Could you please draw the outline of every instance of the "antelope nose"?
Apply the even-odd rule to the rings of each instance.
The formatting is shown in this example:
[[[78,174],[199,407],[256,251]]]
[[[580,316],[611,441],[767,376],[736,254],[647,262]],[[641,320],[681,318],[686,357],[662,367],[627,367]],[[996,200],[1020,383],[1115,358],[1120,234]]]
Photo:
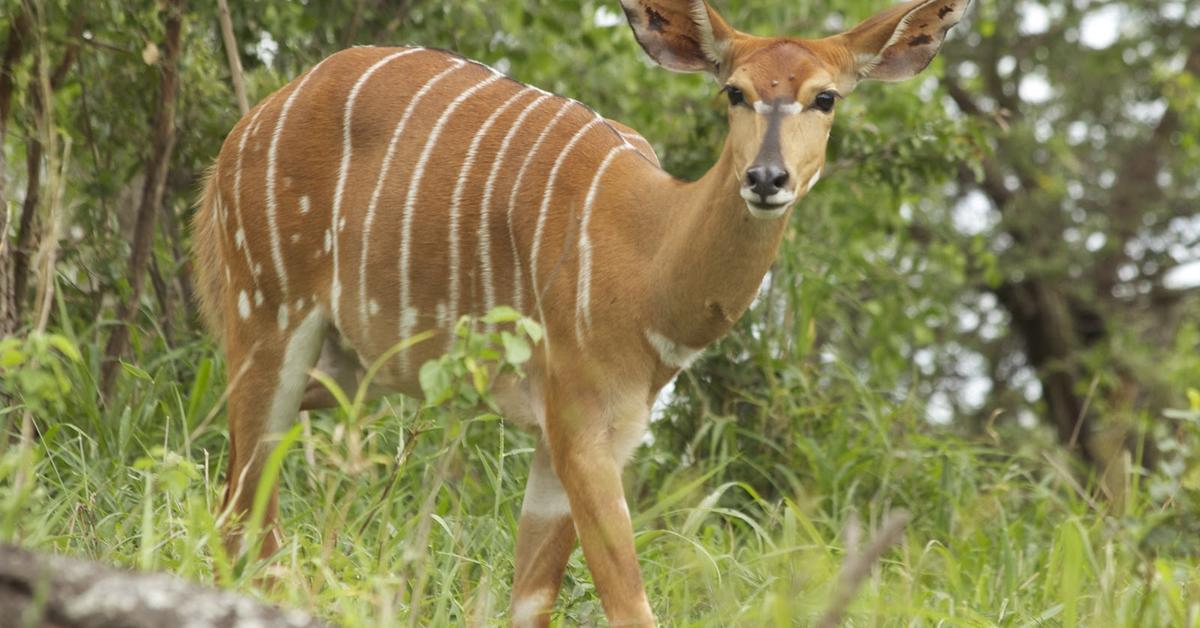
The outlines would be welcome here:
[[[790,179],[789,173],[780,166],[772,164],[756,165],[749,168],[746,173],[747,186],[765,201],[774,195],[780,192]]]

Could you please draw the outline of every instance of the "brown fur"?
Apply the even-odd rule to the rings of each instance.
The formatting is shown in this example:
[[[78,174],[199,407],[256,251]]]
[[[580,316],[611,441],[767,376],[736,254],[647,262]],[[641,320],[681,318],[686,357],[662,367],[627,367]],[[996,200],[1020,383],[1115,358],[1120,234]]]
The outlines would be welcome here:
[[[200,198],[192,223],[193,234],[191,244],[196,278],[196,289],[203,321],[207,329],[220,341],[223,333],[226,298],[223,279],[221,275],[223,253],[220,249],[221,239],[217,220],[215,202],[219,193],[219,183],[216,179],[216,169],[213,165],[206,173]]]

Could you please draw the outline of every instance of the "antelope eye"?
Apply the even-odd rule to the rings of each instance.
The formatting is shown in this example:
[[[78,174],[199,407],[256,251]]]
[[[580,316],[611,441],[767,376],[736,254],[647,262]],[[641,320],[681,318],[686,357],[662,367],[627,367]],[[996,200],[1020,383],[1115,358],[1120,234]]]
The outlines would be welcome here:
[[[823,112],[829,113],[834,109],[838,95],[836,92],[830,91],[824,91],[817,95],[814,101],[813,107]]]
[[[746,103],[745,97],[742,90],[732,85],[726,85],[722,90],[727,96],[731,106],[745,105]]]

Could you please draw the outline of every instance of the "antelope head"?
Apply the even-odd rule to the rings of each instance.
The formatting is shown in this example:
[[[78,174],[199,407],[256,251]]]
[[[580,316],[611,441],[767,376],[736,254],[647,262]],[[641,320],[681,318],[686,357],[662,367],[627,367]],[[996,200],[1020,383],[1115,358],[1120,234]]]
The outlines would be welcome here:
[[[844,33],[821,39],[752,36],[735,30],[704,0],[622,0],[622,5],[639,44],[661,66],[679,72],[707,72],[718,80],[728,101],[729,132],[727,142],[742,197],[753,217],[767,219],[780,218],[819,181],[824,165],[826,149],[838,101],[848,96],[862,80],[900,81],[914,76],[928,65],[940,49],[947,33],[963,16],[971,0],[914,0],[889,8]]]

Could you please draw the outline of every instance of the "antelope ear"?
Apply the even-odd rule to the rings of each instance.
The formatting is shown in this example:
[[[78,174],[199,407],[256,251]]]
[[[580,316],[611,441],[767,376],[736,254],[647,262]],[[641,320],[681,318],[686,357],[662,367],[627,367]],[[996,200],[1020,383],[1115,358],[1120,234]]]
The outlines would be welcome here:
[[[898,81],[910,78],[926,68],[939,51],[949,30],[962,19],[971,0],[912,0],[886,10],[863,22],[851,30],[836,37],[851,53],[857,78],[890,81]]]
[[[730,45],[736,33],[704,0],[620,0],[623,10],[639,44],[658,64],[673,71],[686,72],[706,71],[719,76],[728,60]]]

